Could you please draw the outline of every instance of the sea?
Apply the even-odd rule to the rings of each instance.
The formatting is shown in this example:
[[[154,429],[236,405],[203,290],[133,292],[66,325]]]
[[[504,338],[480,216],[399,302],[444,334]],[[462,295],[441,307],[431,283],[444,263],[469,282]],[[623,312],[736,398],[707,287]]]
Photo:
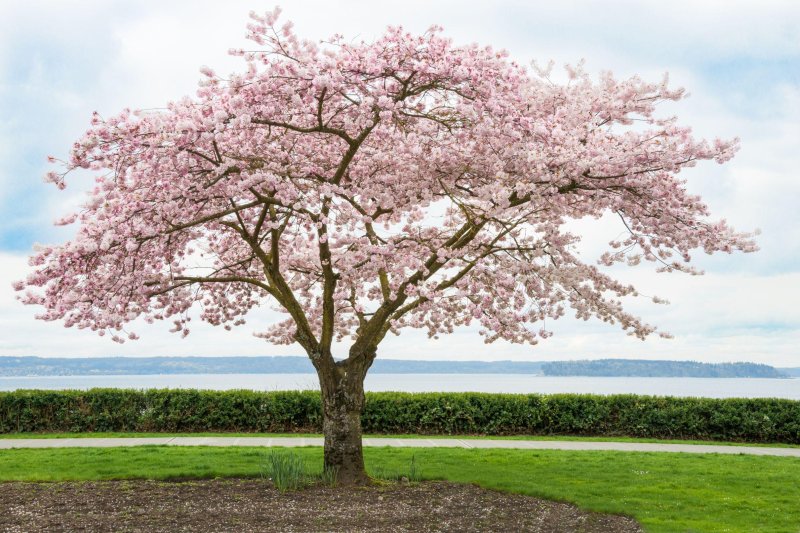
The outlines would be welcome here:
[[[779,398],[800,400],[800,379],[724,378],[660,378],[638,377],[562,377],[527,374],[368,374],[365,384],[366,391],[527,393],[551,394],[556,393],[631,394],[663,396],[727,398],[733,397],[752,398]],[[130,375],[53,376],[35,377],[0,377],[0,391],[10,391],[22,389],[88,389],[98,387],[139,389],[162,388],[187,388],[217,390],[246,389],[264,391],[291,390],[319,390],[316,374],[198,374]]]

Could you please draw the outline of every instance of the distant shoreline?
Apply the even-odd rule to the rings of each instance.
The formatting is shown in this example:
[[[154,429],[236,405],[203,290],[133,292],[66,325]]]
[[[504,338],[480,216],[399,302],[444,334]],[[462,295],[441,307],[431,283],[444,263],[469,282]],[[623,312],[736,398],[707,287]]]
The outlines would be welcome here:
[[[370,374],[513,374],[546,377],[585,377],[750,378],[778,379],[800,377],[800,368],[777,368],[767,365],[746,362],[712,364],[693,361],[678,361],[611,359],[575,361],[552,361],[548,362],[407,360],[379,359],[374,364]],[[0,356],[0,377],[130,376],[136,375],[247,374],[314,374],[314,370],[307,357],[287,356],[245,357],[115,357],[81,358],[7,357]]]
[[[107,374],[54,374],[10,375],[0,374],[0,379],[53,378],[129,377],[142,376],[227,376],[251,376],[290,375],[307,376],[311,378],[316,378],[317,374],[310,372],[298,372],[242,373],[232,372],[198,373],[175,372],[173,373]],[[760,379],[791,380],[800,379],[800,376],[762,377],[715,377],[693,376],[595,376],[579,375],[557,376],[541,374],[523,374],[528,377],[547,378],[559,378],[563,377],[574,378],[611,379],[634,378],[659,379],[746,379]],[[507,376],[516,374],[509,372],[377,372],[372,372],[368,375],[379,375],[383,376],[392,375],[404,376],[412,375],[427,376],[425,375],[460,376],[474,375],[479,376]]]

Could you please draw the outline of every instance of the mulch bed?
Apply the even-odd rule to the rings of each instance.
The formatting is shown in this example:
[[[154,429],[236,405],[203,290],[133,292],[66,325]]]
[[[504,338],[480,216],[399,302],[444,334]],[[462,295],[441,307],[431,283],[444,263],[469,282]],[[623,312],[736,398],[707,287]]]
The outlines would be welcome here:
[[[317,486],[298,491],[281,493],[264,480],[218,479],[178,482],[165,482],[145,480],[89,482],[33,483],[14,482],[0,483],[0,532],[52,531],[241,532],[440,532],[614,532],[641,532],[639,524],[628,517],[591,513],[568,504],[483,489],[475,486],[443,482],[427,482],[416,484],[391,483],[348,489]]]

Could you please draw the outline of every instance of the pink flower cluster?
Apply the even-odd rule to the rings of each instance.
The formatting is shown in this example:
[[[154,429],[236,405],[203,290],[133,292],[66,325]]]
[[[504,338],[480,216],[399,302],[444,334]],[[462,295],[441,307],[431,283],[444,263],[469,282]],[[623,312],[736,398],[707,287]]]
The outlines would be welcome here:
[[[211,324],[240,325],[250,309],[269,301],[288,318],[258,334],[273,343],[301,342],[306,347],[348,336],[375,347],[385,334],[407,327],[425,328],[432,337],[477,322],[486,341],[534,342],[550,334],[541,325],[572,310],[580,318],[598,317],[642,338],[656,330],[624,310],[620,298],[637,292],[573,253],[576,237],[563,230],[568,220],[615,212],[625,233],[599,260],[604,265],[653,261],[662,270],[692,271],[690,251],[754,251],[753,236],[732,231],[725,222],[710,221],[705,203],[687,192],[678,172],[702,160],[728,161],[737,149],[737,141],[699,141],[674,119],[655,117],[658,102],[683,98],[683,91],[635,78],[619,80],[608,73],[593,81],[580,66],[568,68],[569,84],[553,83],[546,68],[527,69],[510,60],[507,53],[478,45],[456,46],[436,28],[417,36],[393,26],[374,43],[353,43],[336,36],[323,44],[300,40],[289,25],[277,26],[278,12],[252,16],[248,34],[264,51],[232,51],[246,60],[247,69],[224,80],[207,68],[196,97],[170,103],[164,112],[144,114],[127,111],[108,119],[94,115],[91,128],[72,148],[70,160],[47,178],[63,188],[68,172],[79,167],[96,171],[96,184],[82,210],[61,223],[78,222],[76,238],[62,245],[41,247],[31,259],[32,274],[17,286],[25,303],[44,306],[41,318],[106,333],[122,343],[125,324],[138,318],[174,321],[174,331],[187,334],[192,307]]]

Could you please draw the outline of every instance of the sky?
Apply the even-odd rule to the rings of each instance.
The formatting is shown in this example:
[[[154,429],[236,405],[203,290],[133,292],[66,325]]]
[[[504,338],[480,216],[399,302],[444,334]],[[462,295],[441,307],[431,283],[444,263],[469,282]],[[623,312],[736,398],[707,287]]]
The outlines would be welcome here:
[[[546,325],[556,334],[538,345],[484,344],[476,329],[468,327],[434,341],[420,331],[407,330],[382,342],[379,357],[412,359],[517,360],[592,359],[610,357],[699,360],[708,362],[751,361],[784,366],[800,366],[800,129],[800,3],[794,1],[544,2],[498,0],[491,2],[405,0],[401,2],[315,0],[282,2],[283,19],[293,20],[300,36],[320,40],[337,32],[355,40],[373,40],[389,25],[399,25],[418,33],[437,23],[457,43],[477,43],[507,49],[519,63],[575,63],[583,58],[590,73],[611,70],[619,77],[637,75],[656,81],[667,71],[673,84],[687,88],[692,97],[664,109],[703,137],[741,137],[741,152],[722,167],[708,161],[684,173],[690,190],[703,196],[715,216],[744,231],[761,229],[759,253],[696,257],[706,275],[654,274],[652,265],[614,270],[618,278],[635,283],[642,293],[670,300],[668,307],[642,299],[628,302],[630,309],[675,338],[635,340],[611,324],[567,318]],[[204,64],[223,74],[242,69],[241,60],[227,55],[228,48],[253,47],[244,38],[248,12],[272,10],[273,3],[236,0],[131,0],[0,0],[0,355],[79,356],[128,355],[301,355],[299,346],[273,346],[251,335],[277,316],[267,305],[252,314],[246,325],[232,331],[197,324],[186,340],[168,332],[169,323],[135,327],[142,340],[119,345],[92,333],[34,319],[37,309],[17,303],[10,282],[26,277],[27,259],[35,242],[58,243],[68,240],[75,227],[55,228],[51,222],[81,205],[91,180],[72,181],[65,192],[43,182],[47,156],[65,157],[72,143],[86,130],[93,110],[109,116],[125,108],[155,108],[194,91]],[[591,261],[620,230],[611,220],[578,221],[574,226],[584,237],[580,252]],[[344,356],[347,346],[337,346],[335,352]]]

